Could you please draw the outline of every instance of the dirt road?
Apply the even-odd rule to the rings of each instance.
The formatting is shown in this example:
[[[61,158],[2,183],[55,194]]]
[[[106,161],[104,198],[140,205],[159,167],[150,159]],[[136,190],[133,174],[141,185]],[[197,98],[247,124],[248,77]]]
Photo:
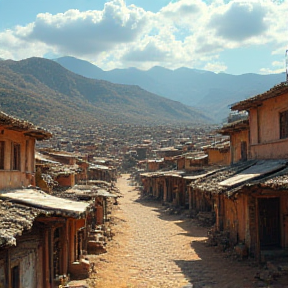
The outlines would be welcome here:
[[[199,226],[194,220],[174,215],[163,214],[163,206],[154,202],[138,202],[138,191],[129,185],[128,175],[123,175],[118,181],[118,186],[124,197],[119,199],[118,209],[114,213],[114,218],[117,224],[112,227],[115,234],[114,240],[108,244],[108,253],[98,256],[96,265],[95,284],[101,288],[120,288],[125,287],[136,288],[163,288],[190,287],[197,288],[202,287],[237,288],[252,287],[253,279],[257,269],[248,265],[248,263],[238,262],[229,258],[225,258],[223,253],[216,252],[212,247],[208,247],[205,243],[207,232],[205,228]]]

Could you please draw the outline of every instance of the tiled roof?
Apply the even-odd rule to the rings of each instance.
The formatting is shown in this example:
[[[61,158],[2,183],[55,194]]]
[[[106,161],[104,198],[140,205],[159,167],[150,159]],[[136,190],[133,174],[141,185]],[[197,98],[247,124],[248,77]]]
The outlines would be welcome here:
[[[263,93],[250,98],[239,102],[234,104],[231,106],[231,110],[237,110],[239,111],[248,110],[251,108],[259,106],[263,101],[283,94],[288,93],[288,86],[286,82],[282,82],[269,90]]]
[[[52,134],[46,130],[42,128],[38,127],[31,123],[27,121],[21,120],[11,116],[1,111],[0,112],[0,126],[4,126],[6,129],[24,132],[26,136],[27,135],[35,138],[38,140],[43,140],[48,139],[52,137]]]
[[[221,129],[217,130],[217,132],[223,135],[229,135],[233,132],[237,132],[250,129],[249,128],[249,120],[247,119],[240,119],[242,120],[235,121],[227,124],[222,127]]]

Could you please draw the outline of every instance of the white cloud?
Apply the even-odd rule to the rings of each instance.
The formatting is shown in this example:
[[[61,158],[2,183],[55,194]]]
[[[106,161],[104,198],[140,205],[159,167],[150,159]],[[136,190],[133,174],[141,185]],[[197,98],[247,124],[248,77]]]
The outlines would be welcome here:
[[[63,13],[53,15],[49,13],[38,14],[35,21],[25,26],[19,26],[0,33],[0,57],[5,58],[20,59],[35,56],[42,56],[48,53],[59,55],[70,55],[91,61],[105,70],[116,68],[130,67],[134,65],[141,69],[147,69],[153,66],[158,65],[174,69],[182,66],[215,71],[226,71],[228,63],[219,63],[219,53],[224,50],[273,43],[274,50],[271,54],[283,54],[283,49],[287,43],[287,30],[288,0],[278,3],[271,0],[229,1],[215,0],[208,4],[200,0],[180,0],[169,4],[157,13],[148,12],[134,5],[126,6],[124,0],[111,0],[105,4],[103,10],[94,10],[81,12],[77,10],[69,10]]]
[[[264,20],[268,12],[267,7],[261,4],[261,2],[247,2],[249,1],[242,2],[234,2],[230,2],[225,9],[221,9],[222,11],[218,11],[212,16],[210,21],[208,25],[210,29],[215,29],[216,36],[221,37],[224,39],[234,41],[242,41],[256,36],[260,36],[268,30],[268,26]]]
[[[203,69],[206,70],[216,72],[214,73],[225,72],[227,70],[227,66],[225,64],[217,62],[213,62],[215,63],[207,63],[204,67]]]
[[[49,49],[52,51],[46,44],[42,43],[37,43],[24,41],[18,38],[12,31],[8,30],[8,31],[0,33],[0,57],[4,59],[16,59],[16,60],[35,56],[42,57]]]
[[[171,2],[160,10],[159,15],[163,15],[162,16],[172,20],[173,21],[181,22],[185,19],[189,21],[196,17],[205,9],[206,5],[205,3],[200,0],[194,0],[193,2],[189,0],[182,0],[173,3]]]
[[[157,43],[150,41],[152,42],[148,42],[146,46],[142,49],[132,50],[128,53],[122,58],[124,61],[143,62],[159,62],[166,61],[169,56],[169,50],[164,47],[159,47],[158,48]]]
[[[270,74],[283,73],[285,71],[286,67],[285,61],[283,57],[283,61],[273,61],[271,65],[273,67],[271,68],[261,68],[260,71],[261,74]]]
[[[261,68],[260,70],[260,74],[276,74],[283,73],[283,68],[275,69],[265,68]]]
[[[67,12],[54,15],[47,13],[38,15],[36,20],[33,24],[26,27],[19,27],[16,32],[18,37],[26,41],[35,41],[42,42],[57,48],[62,53],[81,55],[98,54],[103,51],[107,51],[111,50],[121,43],[128,43],[137,40],[137,38],[142,31],[146,23],[144,10],[134,6],[126,7],[123,0],[116,0],[111,2],[106,3],[103,11],[91,11],[81,12],[77,10],[68,10]]]

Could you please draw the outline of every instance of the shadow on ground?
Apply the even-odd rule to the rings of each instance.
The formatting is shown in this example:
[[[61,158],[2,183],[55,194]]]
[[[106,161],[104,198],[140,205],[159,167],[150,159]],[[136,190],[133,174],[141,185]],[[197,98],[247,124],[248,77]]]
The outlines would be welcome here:
[[[165,212],[166,206],[163,206],[158,200],[145,199],[141,199],[140,195],[136,202],[144,206],[150,207],[153,211],[157,212],[160,219],[164,221],[171,221],[183,229],[183,232],[178,235],[183,235],[196,238],[196,240],[191,242],[191,250],[189,253],[194,251],[196,260],[189,261],[181,259],[174,259],[175,264],[180,268],[182,272],[191,284],[185,287],[189,287],[198,288],[203,287],[207,288],[211,287],[232,288],[246,288],[259,287],[254,278],[255,274],[258,269],[255,265],[254,261],[245,261],[236,260],[227,253],[220,252],[213,247],[207,245],[207,235],[208,227],[202,226],[198,220],[189,218],[185,215],[189,215],[187,210],[182,210],[180,214],[174,214],[170,215]],[[265,284],[260,287],[267,287]]]

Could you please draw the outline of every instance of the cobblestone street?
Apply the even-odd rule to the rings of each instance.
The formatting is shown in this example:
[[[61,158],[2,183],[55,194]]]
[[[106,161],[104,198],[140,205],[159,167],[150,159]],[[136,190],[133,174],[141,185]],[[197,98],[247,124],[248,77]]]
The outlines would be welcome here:
[[[96,257],[96,270],[94,284],[101,288],[117,287],[150,287],[172,288],[181,287],[220,287],[253,287],[253,278],[258,269],[247,262],[239,262],[230,258],[225,258],[225,254],[215,251],[213,247],[209,247],[205,244],[207,229],[198,225],[194,220],[177,215],[168,215],[163,212],[163,207],[155,202],[145,201],[141,202],[136,201],[139,197],[138,192],[133,186],[129,186],[128,175],[123,175],[118,181],[117,185],[124,197],[119,199],[119,204],[114,212],[114,220],[116,224],[112,226],[115,235],[113,240],[108,243],[108,253]]]

